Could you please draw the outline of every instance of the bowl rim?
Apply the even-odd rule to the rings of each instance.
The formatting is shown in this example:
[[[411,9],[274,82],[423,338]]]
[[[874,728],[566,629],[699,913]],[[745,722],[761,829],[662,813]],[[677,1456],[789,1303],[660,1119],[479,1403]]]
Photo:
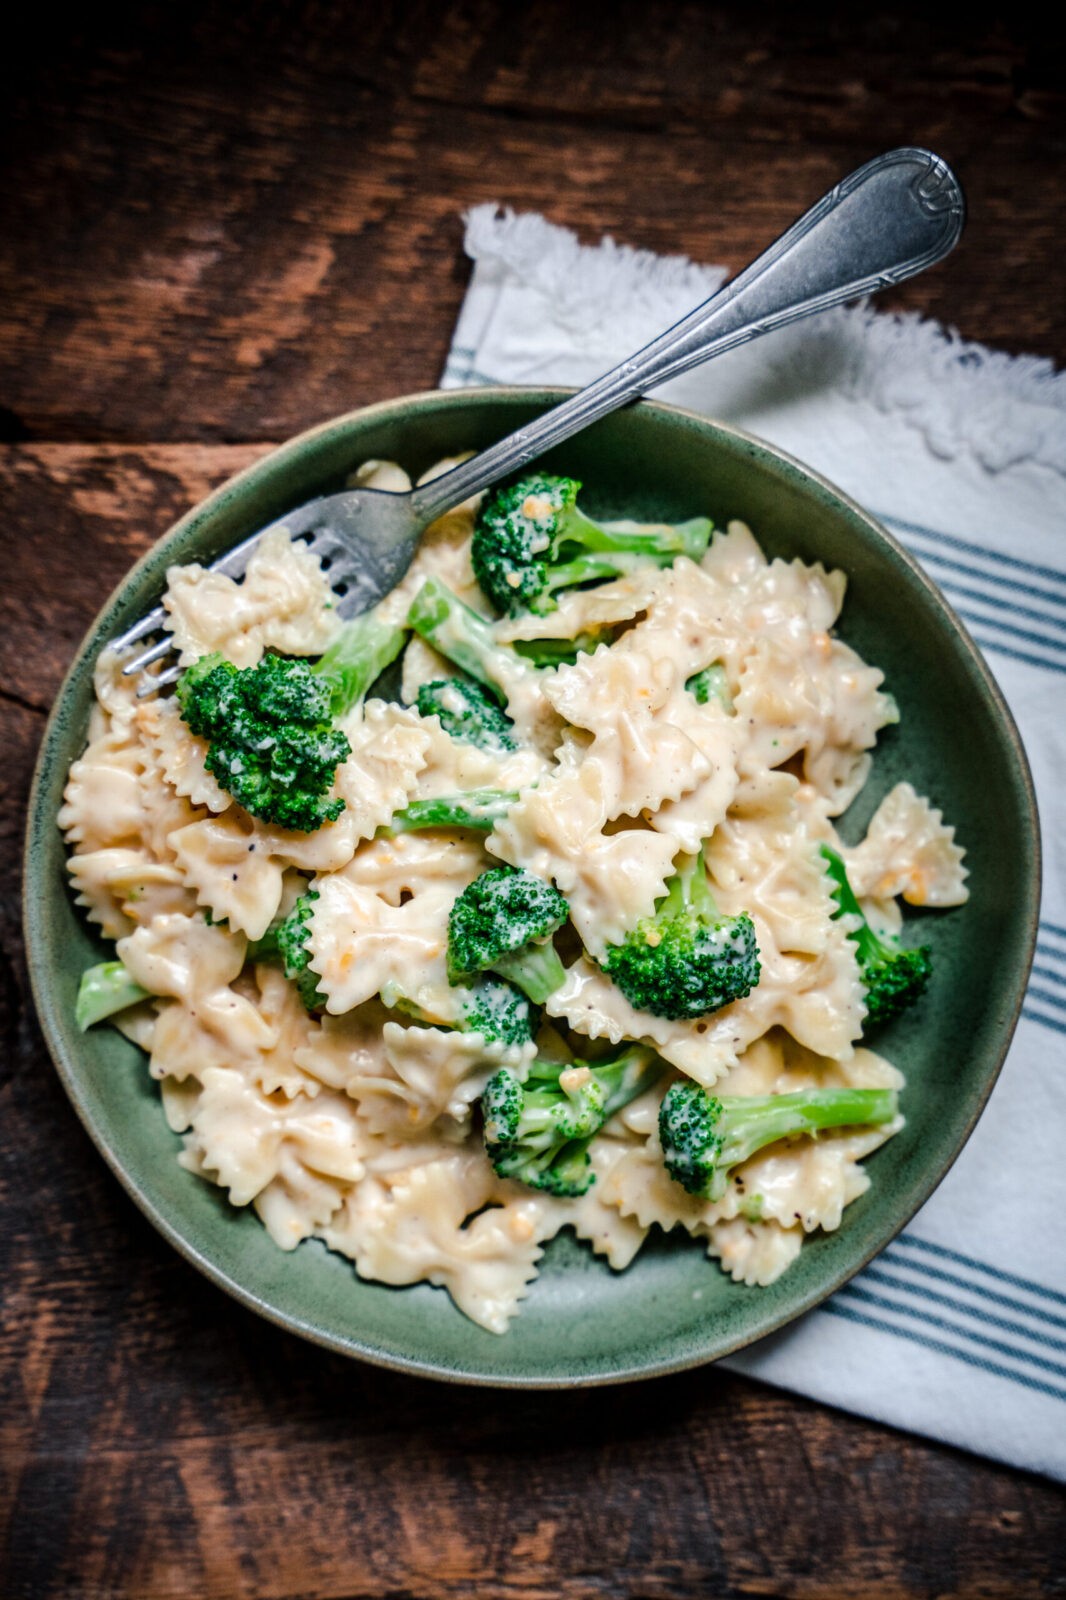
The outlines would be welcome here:
[[[1042,833],[1031,769],[1015,719],[979,647],[944,596],[913,555],[867,509],[814,468],[761,437],[688,408],[643,398],[626,409],[664,413],[755,449],[841,505],[895,552],[922,586],[931,605],[957,634],[994,707],[1012,751],[1021,782],[1032,850],[1024,972],[1001,1035],[995,1058],[954,1148],[913,1187],[901,1212],[860,1257],[832,1270],[787,1310],[771,1314],[712,1353],[694,1346],[678,1357],[639,1361],[605,1371],[524,1375],[489,1373],[440,1363],[432,1358],[395,1353],[332,1332],[276,1306],[221,1267],[193,1243],[126,1170],[93,1117],[57,1022],[57,1007],[42,978],[43,898],[33,895],[32,839],[42,818],[48,761],[63,706],[88,649],[126,589],[164,545],[194,528],[262,473],[317,441],[362,422],[416,407],[423,412],[470,402],[526,402],[546,409],[578,391],[575,386],[486,385],[417,391],[339,413],[278,443],[225,481],[166,528],[124,574],[85,630],[56,694],[38,748],[27,807],[22,856],[22,929],[32,998],[48,1052],[69,1100],[92,1142],[137,1207],[186,1261],[239,1303],[279,1327],[334,1352],[397,1372],[473,1387],[549,1390],[636,1382],[708,1365],[748,1348],[822,1304],[886,1248],[938,1188],[964,1149],[999,1077],[1017,1026],[1035,954],[1041,896]]]

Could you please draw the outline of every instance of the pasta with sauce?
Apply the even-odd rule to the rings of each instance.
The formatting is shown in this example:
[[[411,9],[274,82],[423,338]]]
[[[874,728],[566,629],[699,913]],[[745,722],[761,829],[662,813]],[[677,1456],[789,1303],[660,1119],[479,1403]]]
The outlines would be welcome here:
[[[902,1089],[902,1074],[862,1041],[866,1006],[857,955],[818,847],[838,850],[869,924],[891,935],[901,927],[899,902],[947,908],[966,900],[962,853],[940,815],[905,782],[886,795],[858,846],[843,845],[834,823],[866,783],[878,731],[897,716],[880,675],[833,633],[845,595],[844,575],[798,561],[767,560],[748,528],[734,521],[697,561],[684,557],[561,594],[554,610],[493,619],[470,565],[475,504],[463,505],[427,530],[410,572],[377,609],[384,622],[401,626],[426,579],[438,579],[484,618],[512,664],[504,695],[514,746],[495,753],[466,742],[417,706],[419,689],[455,671],[422,636],[410,635],[400,665],[398,698],[360,702],[342,721],[350,752],[335,774],[340,816],[309,833],[288,831],[243,811],[208,768],[205,741],[188,730],[174,698],[141,698],[112,653],[101,655],[86,751],[72,766],[61,815],[75,897],[121,961],[135,996],[112,1020],[145,1051],[185,1168],[253,1208],[283,1251],[312,1236],[351,1259],[361,1276],[394,1285],[432,1282],[483,1328],[502,1333],[534,1280],[545,1243],[568,1225],[616,1270],[629,1265],[652,1227],[686,1229],[736,1281],[768,1285],[789,1266],[810,1231],[834,1228],[870,1181],[862,1162],[903,1120],[782,1139],[742,1163],[718,1201],[687,1193],[664,1168],[657,1116],[665,1082],[682,1077],[728,1097],[780,1095],[814,1087]],[[483,1145],[478,1101],[502,1066],[522,1077],[536,1056],[563,1063],[629,1041],[651,1047],[665,1076],[609,1118],[588,1146],[594,1182],[569,1199],[499,1176]],[[456,1025],[460,992],[447,970],[449,914],[463,888],[500,863],[536,874],[564,895],[570,922],[559,942],[566,978],[546,1000],[535,1042],[508,1045]],[[751,916],[762,972],[752,992],[705,1016],[675,1020],[636,1009],[603,969],[605,952],[656,910],[679,859],[699,852],[721,911]],[[170,569],[166,608],[184,666],[214,651],[245,669],[269,652],[317,658],[339,631],[326,576],[306,548],[274,534],[261,543],[241,583],[192,565]],[[420,801],[486,789],[512,797],[490,830],[389,831],[396,814]],[[308,949],[321,1004],[309,1011],[293,982],[253,948],[311,886]],[[522,649],[583,638],[587,644],[554,666],[536,665]],[[686,685],[713,662],[727,692],[702,704]],[[372,462],[357,477],[373,486],[406,487],[400,468]]]

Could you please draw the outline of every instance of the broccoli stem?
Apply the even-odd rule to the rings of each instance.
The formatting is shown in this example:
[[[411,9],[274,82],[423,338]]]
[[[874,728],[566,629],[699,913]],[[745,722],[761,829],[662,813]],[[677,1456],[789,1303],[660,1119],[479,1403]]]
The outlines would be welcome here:
[[[655,907],[656,918],[673,916],[686,911],[712,920],[718,916],[718,907],[709,883],[703,847],[696,855],[683,857],[668,885],[666,896]]]
[[[542,1005],[565,981],[565,969],[550,939],[542,944],[530,944],[511,954],[501,956],[492,962],[490,969],[516,985],[536,1004]]]
[[[382,622],[373,610],[348,622],[311,669],[314,674],[326,680],[330,688],[332,716],[342,717],[361,700],[378,676],[398,656],[406,640],[406,629]]]
[[[574,504],[560,514],[555,544],[559,547],[572,542],[580,545],[584,550],[605,553],[629,552],[640,556],[646,565],[647,555],[664,553],[662,547],[669,544],[672,555],[685,554],[697,560],[705,552],[711,529],[710,520],[705,517],[695,517],[678,524],[628,527],[622,522],[598,522],[590,518]]]
[[[610,641],[602,635],[582,630],[571,639],[561,638],[545,638],[513,641],[513,648],[517,654],[538,668],[549,668],[574,664],[580,654],[593,652],[602,644]]]
[[[378,831],[378,837],[389,837],[400,833],[421,831],[434,828],[464,828],[488,834],[518,800],[518,792],[484,788],[415,801],[394,814],[390,822]]]
[[[121,961],[116,960],[95,965],[82,972],[75,1007],[75,1020],[79,1029],[84,1032],[92,1025],[149,997],[149,993],[135,982]]]
[[[502,704],[507,701],[506,685],[516,671],[532,670],[507,648],[497,643],[490,625],[443,583],[431,576],[423,585],[413,600],[408,616],[408,625],[450,661],[479,682]]]
[[[791,1136],[844,1126],[873,1125],[891,1120],[897,1109],[897,1091],[853,1088],[803,1090],[787,1094],[722,1100],[723,1115],[717,1129],[722,1145],[718,1160],[721,1165],[732,1168],[770,1144]]]
[[[660,1105],[659,1130],[667,1170],[688,1192],[716,1203],[724,1195],[731,1171],[760,1150],[782,1139],[837,1127],[880,1125],[894,1118],[897,1110],[897,1091],[890,1089],[837,1088],[803,1090],[788,1094],[753,1097],[718,1098],[689,1080],[672,1083]]]

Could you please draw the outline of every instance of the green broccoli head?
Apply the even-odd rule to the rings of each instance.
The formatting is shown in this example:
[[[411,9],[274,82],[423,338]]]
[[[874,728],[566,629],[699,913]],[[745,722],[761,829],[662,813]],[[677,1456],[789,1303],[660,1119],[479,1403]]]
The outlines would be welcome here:
[[[596,1063],[575,1061],[568,1064],[535,1060],[524,1079],[509,1068],[502,1068],[489,1080],[482,1097],[486,1151],[497,1174],[564,1199],[583,1195],[595,1180],[588,1151],[590,1142],[609,1117],[654,1083],[663,1069],[660,1060],[646,1047],[632,1045],[614,1058]]]
[[[761,966],[754,926],[748,913],[722,917],[713,901],[702,854],[689,860],[668,884],[668,892],[651,917],[640,921],[619,946],[610,946],[600,964],[635,1008],[673,1020],[702,1017],[750,993],[760,980]]]
[[[318,989],[318,977],[309,967],[310,952],[307,944],[314,904],[319,898],[318,891],[309,888],[300,896],[287,916],[274,930],[273,939],[282,961],[286,977],[295,983],[303,1003],[309,1012],[325,1007],[327,997]]]
[[[638,530],[597,523],[578,509],[576,502],[581,483],[571,478],[536,472],[488,494],[477,515],[471,553],[475,575],[486,596],[506,615],[529,611],[542,614],[555,608],[556,591],[591,581],[617,576],[644,564],[670,565],[679,554],[698,559],[705,552],[711,533],[711,521],[700,517],[672,528],[664,525]]]
[[[718,1098],[693,1082],[684,1080],[673,1083],[663,1097],[659,1115],[659,1130],[665,1165],[672,1178],[691,1194],[715,1202],[724,1196],[731,1171],[765,1146],[788,1137],[843,1126],[876,1126],[891,1120],[897,1114],[897,1091],[853,1088],[815,1089],[762,1097]]]
[[[464,1031],[480,1033],[487,1043],[497,1042],[509,1046],[521,1046],[530,1042],[539,1027],[540,1011],[524,993],[510,983],[490,977],[482,977],[474,982],[462,1008],[462,1027]]]
[[[932,956],[929,946],[906,947],[894,936],[876,934],[865,918],[848,880],[845,865],[839,853],[824,843],[819,850],[827,863],[838,908],[834,917],[848,915],[859,918],[860,926],[848,935],[856,945],[861,979],[866,991],[866,1024],[874,1027],[898,1016],[907,1009],[925,992],[932,973]]]
[[[477,681],[454,677],[422,685],[418,690],[417,709],[421,715],[438,717],[444,730],[452,737],[495,755],[505,755],[519,748],[513,736],[513,724],[494,699]]]
[[[568,903],[555,887],[529,872],[509,866],[497,866],[486,871],[465,888],[456,900],[449,915],[447,968],[452,983],[464,983],[471,974],[491,969],[518,986],[539,1005],[563,982],[565,974],[550,937],[568,917]]]
[[[306,660],[267,654],[253,668],[239,669],[216,653],[199,659],[179,678],[176,693],[181,715],[191,731],[209,742],[205,766],[234,799],[253,816],[282,828],[309,832],[338,817],[345,806],[341,798],[325,799],[338,765],[351,753],[347,735],[331,724],[331,693],[328,683],[315,676]]]

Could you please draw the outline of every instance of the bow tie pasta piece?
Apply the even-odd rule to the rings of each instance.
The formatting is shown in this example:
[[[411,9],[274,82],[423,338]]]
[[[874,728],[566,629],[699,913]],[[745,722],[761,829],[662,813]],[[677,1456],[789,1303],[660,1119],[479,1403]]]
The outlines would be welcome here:
[[[797,1258],[805,1236],[801,1227],[785,1228],[772,1221],[752,1222],[738,1218],[712,1224],[706,1230],[709,1257],[717,1260],[733,1281],[752,1287],[767,1287],[778,1279]]]
[[[56,819],[68,843],[86,853],[106,847],[137,842],[142,829],[144,813],[142,779],[145,768],[144,754],[139,741],[126,722],[109,728],[89,744],[81,757],[72,764],[64,793],[64,802]]]
[[[377,718],[378,702],[370,705],[371,721],[365,726],[366,740],[338,773],[336,788],[354,798],[337,819],[308,834],[271,827],[256,821],[239,807],[176,830],[168,839],[186,881],[201,905],[253,939],[262,939],[280,909],[286,867],[321,873],[334,873],[350,861],[360,840],[391,816],[397,797],[401,805],[422,764],[427,738],[419,727],[392,719],[405,715],[396,708],[380,708],[384,714]],[[371,754],[373,726],[382,729],[383,749]],[[366,787],[356,796],[358,780],[362,779]]]
[[[118,943],[117,952],[134,981],[152,994],[177,998],[189,1003],[197,995],[227,987],[240,973],[244,963],[246,942],[226,928],[210,925],[201,917],[170,915],[157,917],[151,927],[140,928]]]
[[[608,733],[616,728],[619,717],[638,715],[649,716],[667,701],[676,685],[678,674],[670,658],[603,645],[593,652],[582,654],[574,664],[561,666],[545,680],[544,694],[568,724],[598,733]]]
[[[137,916],[150,923],[156,916],[193,910],[196,902],[186,889],[183,874],[176,866],[155,862],[147,850],[115,847],[72,856],[67,864],[76,904],[83,908],[89,921],[97,926],[105,937],[116,940],[131,932]]]
[[[631,620],[647,610],[669,581],[669,569],[644,568],[608,583],[601,584],[589,589],[569,590],[560,595],[556,608],[543,616],[530,612],[500,619],[493,627],[499,643],[541,640],[572,640],[585,633],[593,634]]]
[[[245,939],[193,916],[159,915],[150,926],[139,928],[118,943],[117,951],[133,981],[152,994],[163,998],[152,1034],[150,1071],[157,1078],[201,1080],[206,1067],[242,1065],[252,1072],[260,1063],[262,1052],[276,1044],[277,1032],[250,999],[231,989],[244,964]]]
[[[599,1136],[592,1141],[589,1151],[594,1180],[584,1193],[574,1198],[559,1200],[547,1194],[539,1194],[553,1235],[564,1226],[572,1227],[577,1237],[588,1243],[596,1254],[602,1255],[614,1270],[621,1271],[630,1265],[647,1236],[649,1228],[632,1215],[623,1215],[609,1197],[609,1179],[615,1166],[631,1147],[630,1143],[614,1138]]]
[[[379,994],[392,992],[414,1000],[424,987],[438,990],[448,988],[446,961],[448,914],[456,894],[451,882],[431,882],[400,905],[393,905],[360,880],[358,861],[344,870],[317,880],[318,896],[309,922],[310,969],[319,974],[321,991],[327,996],[327,1008],[332,1014],[348,1011]]]
[[[299,1149],[287,1141],[282,1147],[278,1158],[276,1175],[256,1196],[252,1204],[274,1243],[282,1250],[292,1250],[305,1239],[313,1236],[332,1219],[343,1203],[350,1188],[348,1181],[324,1175],[307,1162]]]
[[[521,1073],[536,1054],[532,1043],[520,1048],[485,1043],[480,1035],[425,1027],[404,1027],[395,1022],[386,1022],[383,1029],[384,1062],[373,1063],[371,1072],[350,1074],[344,1091],[356,1101],[369,1129],[376,1135],[402,1139],[425,1132],[444,1117],[456,1124],[466,1123],[489,1078],[503,1065]]]
[[[383,1029],[392,1014],[376,999],[342,1015],[324,1014],[293,1052],[294,1062],[304,1074],[333,1089],[349,1095],[355,1083],[387,1074],[388,1068],[384,1050]]]
[[[267,963],[257,963],[255,973],[257,990],[256,1005],[259,1014],[273,1034],[271,1042],[263,1048],[252,1070],[252,1080],[267,1096],[279,1093],[291,1098],[301,1093],[312,1098],[319,1092],[320,1080],[302,1070],[299,1064],[300,1053],[314,1037],[320,1026],[309,1014],[295,987],[285,976],[281,968]]]
[[[780,766],[802,750],[804,777],[830,802],[829,813],[837,816],[851,803],[866,781],[878,730],[899,720],[894,702],[879,690],[884,676],[878,669],[867,667],[850,648],[827,633],[804,626],[777,630],[759,637],[743,666],[735,702],[737,717],[749,733],[739,757],[741,771],[749,773]]]
[[[192,1005],[177,1000],[161,1003],[152,1037],[150,1068],[151,1077],[184,1083],[191,1079],[201,1083],[208,1067],[238,1069],[250,1084],[260,1080],[263,1061],[276,1044],[277,1033],[251,1000],[226,988],[202,993]]]
[[[943,823],[941,811],[935,809],[907,783],[899,783],[888,793],[871,819],[865,839],[857,848],[841,850],[855,895],[883,900],[898,896],[915,906],[947,907],[965,904],[969,893],[965,883],[967,869],[962,865],[963,851],[954,841],[955,829]]]
[[[117,938],[158,915],[195,909],[195,898],[186,888],[169,842],[170,832],[196,821],[203,814],[167,784],[141,717],[143,708],[113,683],[116,667],[110,652],[105,652],[106,663],[96,674],[111,710],[98,705],[97,732],[81,758],[73,764],[57,821],[75,850],[67,862],[78,902],[109,938]]]
[[[395,812],[403,806],[414,791],[418,776],[426,765],[434,733],[417,713],[383,701],[371,701],[359,707],[342,724],[352,746],[351,753],[337,771],[336,790],[345,802],[346,811],[338,821],[347,822],[355,840],[372,838],[377,828],[384,826]]]
[[[555,884],[568,901],[571,919],[587,949],[601,954],[609,943],[618,942],[629,928],[651,912],[664,890],[678,846],[674,837],[644,829],[626,829],[608,836],[602,832],[617,777],[592,760],[525,793],[487,840],[487,849],[500,859]]]
[[[192,734],[182,717],[177,700],[172,697],[167,699],[149,699],[138,709],[137,720],[142,736],[152,747],[166,781],[178,795],[186,797],[195,805],[219,814],[234,804],[232,797],[206,768],[208,741]]]
[[[499,1185],[482,1154],[443,1148],[437,1159],[398,1169],[371,1172],[352,1192],[334,1221],[320,1233],[328,1245],[353,1259],[361,1276],[395,1285],[426,1281],[446,1288],[461,1311],[491,1332],[504,1333],[535,1275],[547,1223],[545,1209],[536,1198],[521,1198],[491,1205]]]
[[[839,928],[834,921],[838,908],[817,846],[822,832],[812,838],[805,815],[794,803],[800,784],[790,773],[765,772],[756,780],[747,780],[739,787],[729,811],[708,841],[704,856],[717,893],[730,913],[746,909],[770,929],[774,947],[785,953],[814,956],[839,945]]]
[[[738,790],[737,758],[743,739],[743,729],[739,722],[715,704],[700,705],[687,690],[676,691],[661,715],[692,742],[706,763],[706,772],[688,792],[676,798],[665,799],[646,819],[652,828],[672,836],[685,854],[696,855],[725,818]]]
[[[545,1002],[547,1015],[564,1020],[578,1033],[593,1039],[607,1039],[613,1044],[633,1039],[652,1046],[660,1056],[708,1088],[735,1065],[739,1053],[757,1034],[760,1024],[745,1011],[748,1001],[737,1001],[702,1019],[673,1021],[633,1008],[619,989],[595,963],[582,956],[568,969],[565,983]]]
[[[251,939],[262,939],[281,906],[287,858],[273,854],[264,829],[236,807],[229,812],[176,830],[170,839],[185,882],[195,893],[198,904],[207,909],[215,921],[226,921],[235,930],[245,934]]]
[[[438,830],[425,833],[401,833],[376,839],[362,846],[345,869],[346,876],[379,896],[391,906],[398,906],[431,885],[440,885],[457,896],[472,879],[494,864],[479,838],[463,832]]]
[[[309,1171],[348,1186],[358,1181],[365,1171],[355,1106],[346,1098],[324,1090],[313,1099],[298,1095],[291,1100],[268,1099],[239,1071],[213,1066],[203,1073],[202,1092],[194,1110],[185,1148],[198,1169],[228,1191],[231,1202],[239,1207],[250,1203],[278,1176],[284,1154],[289,1150]]]
[[[260,540],[240,581],[194,563],[170,568],[164,603],[183,667],[216,651],[240,669],[256,665],[268,647],[292,656],[319,655],[339,630],[328,581],[316,556],[302,543],[292,541],[284,530],[274,530]]]
[[[734,586],[756,575],[768,565],[767,559],[749,527],[737,518],[727,522],[725,532],[718,531],[699,563],[701,569],[719,583]]]

